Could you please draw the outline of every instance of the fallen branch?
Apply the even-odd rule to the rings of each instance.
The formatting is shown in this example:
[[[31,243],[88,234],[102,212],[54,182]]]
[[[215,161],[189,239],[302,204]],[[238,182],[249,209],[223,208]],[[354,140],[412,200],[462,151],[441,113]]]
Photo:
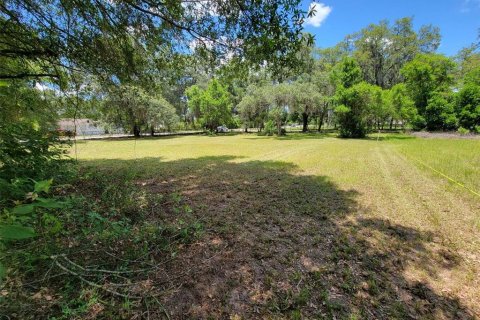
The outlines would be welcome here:
[[[130,299],[138,299],[138,300],[142,299],[142,297],[132,296],[124,294],[111,290],[91,281],[86,279],[80,274],[63,266],[58,260],[58,258],[62,255],[58,256],[54,255],[55,256],[51,256],[57,266],[64,271],[76,277],[85,283],[89,285],[98,289],[102,290],[119,297]]]

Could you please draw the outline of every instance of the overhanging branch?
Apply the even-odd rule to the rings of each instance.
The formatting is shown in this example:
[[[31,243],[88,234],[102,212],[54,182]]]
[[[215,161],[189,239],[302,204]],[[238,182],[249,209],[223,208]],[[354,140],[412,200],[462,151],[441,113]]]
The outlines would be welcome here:
[[[44,73],[21,73],[19,74],[10,75],[6,74],[0,74],[0,80],[17,79],[36,78],[46,77],[57,78],[57,80],[60,76],[58,74]]]

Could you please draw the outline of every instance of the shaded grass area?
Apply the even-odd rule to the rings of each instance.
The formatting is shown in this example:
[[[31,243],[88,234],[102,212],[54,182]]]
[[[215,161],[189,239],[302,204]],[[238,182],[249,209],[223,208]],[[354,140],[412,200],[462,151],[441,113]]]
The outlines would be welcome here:
[[[87,142],[81,150],[83,177],[78,184],[63,192],[76,195],[75,212],[64,221],[70,232],[54,237],[54,243],[44,244],[57,259],[45,258],[23,269],[24,275],[9,283],[7,295],[1,306],[3,313],[19,318],[143,318],[158,319],[213,318],[256,319],[260,318],[393,319],[470,319],[479,314],[473,306],[476,301],[450,290],[442,290],[442,279],[458,270],[463,271],[466,257],[448,244],[431,220],[426,219],[425,225],[413,223],[438,210],[425,201],[425,207],[414,207],[415,215],[409,216],[407,206],[416,199],[413,195],[396,204],[386,191],[400,179],[413,179],[416,171],[409,175],[393,152],[398,146],[393,139],[351,141],[328,137],[287,140],[249,136],[229,137],[193,137],[163,140],[123,141]],[[473,291],[478,280],[474,274],[468,283]],[[56,262],[77,274],[66,273]],[[404,193],[410,185],[399,185]],[[380,174],[371,174],[378,165]]]

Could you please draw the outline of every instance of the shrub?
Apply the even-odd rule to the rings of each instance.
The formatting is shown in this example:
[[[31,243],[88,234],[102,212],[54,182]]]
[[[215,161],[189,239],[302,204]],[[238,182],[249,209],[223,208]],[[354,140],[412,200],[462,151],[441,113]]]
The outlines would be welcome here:
[[[337,95],[337,99],[340,104],[335,110],[337,116],[337,120],[340,127],[340,132],[342,137],[351,138],[364,138],[368,131],[368,122],[377,106],[381,104],[381,90],[379,87],[363,82],[346,89],[344,88],[340,90]]]
[[[70,172],[68,167],[63,164],[68,161],[63,146],[66,142],[59,139],[55,132],[51,132],[44,128],[40,128],[33,123],[17,123],[0,125],[0,209],[10,204],[15,200],[21,200],[24,194],[32,188],[35,180],[44,180],[53,178],[57,181],[65,181]]]
[[[56,132],[37,127],[31,123],[16,123],[0,126],[0,179],[11,180],[19,178],[30,178],[35,180],[39,180],[49,178],[60,173],[62,165],[62,161],[66,159],[65,155],[66,153],[64,146],[67,142],[66,140],[60,140]]]
[[[471,131],[465,128],[461,127],[458,129],[458,133],[462,135],[468,135],[470,132]]]
[[[456,106],[460,124],[462,127],[474,130],[475,126],[480,126],[480,85],[474,85],[470,84],[465,86],[458,94],[457,99],[457,106]]]
[[[425,129],[426,125],[426,121],[425,118],[418,114],[414,116],[411,123],[412,125],[413,130],[418,131]]]
[[[340,135],[345,138],[352,137],[364,137],[366,134],[366,124],[352,114],[351,109],[343,105],[339,105],[335,110],[340,127]]]
[[[275,124],[273,120],[268,120],[265,124],[264,132],[265,134],[270,136],[274,135],[277,131],[276,125]]]
[[[25,194],[22,201],[17,200],[16,205],[12,208],[4,208],[0,213],[0,250],[8,243],[16,241],[29,239],[39,235],[48,235],[57,233],[62,230],[62,224],[56,215],[52,214],[52,210],[64,208],[66,203],[48,196],[53,179],[41,181],[33,181],[34,185],[30,192]],[[0,262],[0,282],[6,273],[5,267]],[[0,257],[4,254],[0,251]]]
[[[428,104],[426,108],[425,115],[426,125],[427,129],[431,131],[438,130],[452,130],[457,128],[458,121],[455,114],[453,104],[448,100],[451,100],[449,94],[441,92],[433,93],[433,97],[428,100]]]

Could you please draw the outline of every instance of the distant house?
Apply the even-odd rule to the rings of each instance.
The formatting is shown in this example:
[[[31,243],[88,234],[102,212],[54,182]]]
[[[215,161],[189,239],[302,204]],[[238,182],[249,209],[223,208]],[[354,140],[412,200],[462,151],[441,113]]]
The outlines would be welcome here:
[[[58,123],[58,130],[61,132],[72,135],[76,133],[77,136],[98,135],[102,135],[108,133],[123,133],[122,129],[109,130],[103,126],[100,122],[89,119],[61,119]]]

